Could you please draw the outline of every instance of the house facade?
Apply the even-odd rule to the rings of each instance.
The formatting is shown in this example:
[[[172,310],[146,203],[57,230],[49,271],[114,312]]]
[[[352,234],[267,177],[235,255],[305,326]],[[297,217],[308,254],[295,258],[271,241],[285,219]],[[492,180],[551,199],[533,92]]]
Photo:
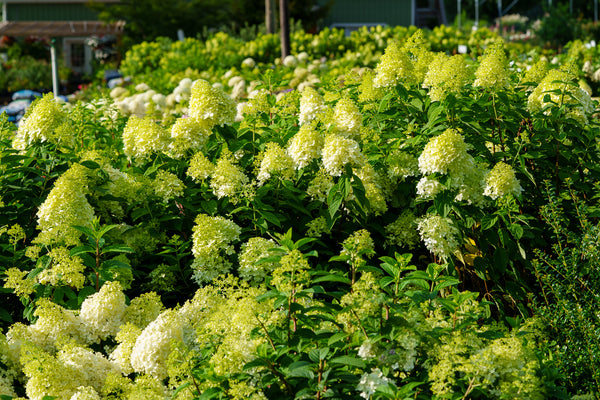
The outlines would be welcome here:
[[[61,38],[62,54],[65,65],[78,74],[88,74],[92,72],[93,49],[86,42],[92,36],[121,35],[124,23],[106,24],[98,20],[97,12],[87,6],[88,0],[0,0],[2,8],[2,21],[0,25],[0,36],[27,37],[31,36],[57,38]],[[119,0],[95,0],[95,2],[115,2]]]

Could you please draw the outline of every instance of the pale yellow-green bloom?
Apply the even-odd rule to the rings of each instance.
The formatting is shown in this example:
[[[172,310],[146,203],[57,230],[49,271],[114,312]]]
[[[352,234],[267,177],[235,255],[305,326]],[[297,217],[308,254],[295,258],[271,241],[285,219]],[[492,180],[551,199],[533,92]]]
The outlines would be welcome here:
[[[376,75],[373,82],[375,88],[384,87],[392,87],[400,84],[411,85],[417,82],[413,65],[410,59],[406,49],[402,48],[396,41],[390,41],[375,70]]]
[[[302,92],[299,109],[299,124],[302,125],[310,123],[314,121],[322,121],[326,116],[329,109],[321,95],[312,87],[306,87]]]
[[[79,164],[75,164],[58,178],[43,204],[39,208],[37,215],[38,219],[38,228],[41,232],[33,242],[45,245],[57,244],[74,245],[78,244],[81,232],[72,227],[74,225],[90,227],[94,216],[94,212],[86,197],[88,190],[88,181],[87,168]]]
[[[76,289],[80,289],[84,286],[85,278],[84,272],[86,268],[81,258],[77,256],[71,257],[69,250],[65,247],[55,247],[47,254],[52,260],[49,268],[42,270],[36,277],[37,281],[42,284],[48,284],[53,286],[64,285],[72,287]]]
[[[161,379],[151,374],[141,374],[136,376],[134,384],[129,388],[128,386],[127,400],[163,400],[168,397],[168,390],[163,383]]]
[[[157,171],[156,176],[152,184],[156,196],[162,199],[163,203],[167,203],[175,198],[183,196],[185,188],[184,183],[173,173],[161,169]]]
[[[125,303],[126,299],[120,283],[116,281],[109,281],[104,284],[97,293],[91,295],[83,301],[79,316],[85,324],[87,332],[91,341],[95,343],[116,335],[122,323],[124,314],[127,307]]]
[[[215,168],[212,173],[210,184],[210,186],[214,194],[217,198],[238,196],[242,194],[248,184],[249,180],[241,168],[236,165],[233,155],[229,151],[224,151],[217,161]]]
[[[442,192],[445,188],[437,179],[427,176],[423,176],[419,181],[416,186],[417,192],[416,192],[419,199],[434,199],[438,194]]]
[[[193,83],[191,90],[191,96],[189,102],[189,114],[204,126],[209,129],[217,125],[233,124],[237,113],[237,107],[235,101],[225,93],[222,89],[212,86],[207,81],[200,79]]]
[[[142,329],[143,329],[151,322],[159,316],[164,310],[164,306],[159,295],[154,292],[146,292],[137,297],[132,299],[123,316],[123,321],[126,323],[130,323]]]
[[[373,70],[368,69],[363,72],[361,79],[361,83],[358,88],[359,94],[358,100],[362,103],[371,103],[381,99],[385,93],[384,88],[376,87],[374,81],[376,75]]]
[[[432,253],[443,260],[447,260],[459,247],[458,237],[460,232],[454,225],[451,219],[435,214],[430,214],[418,220],[417,228],[422,240],[425,244],[426,248]]]
[[[167,362],[171,348],[171,344],[172,340],[178,340],[183,341],[184,328],[187,324],[186,319],[174,310],[170,309],[165,311],[147,326],[137,338],[135,343],[131,351],[131,365],[134,371],[150,375],[159,379],[163,379],[167,377]]]
[[[381,215],[385,213],[388,208],[384,194],[382,189],[382,185],[380,176],[370,164],[367,163],[359,169],[355,171],[356,176],[360,179],[365,190],[365,198],[369,201],[370,211],[375,215]]]
[[[20,122],[19,127],[13,139],[12,145],[14,149],[23,150],[33,144],[47,141],[58,144],[61,140],[60,135],[57,135],[55,131],[67,121],[67,115],[63,106],[55,100],[52,93],[48,93],[41,98],[37,100],[32,104],[24,117]]]
[[[209,129],[194,118],[186,117],[188,118],[178,118],[171,128],[171,140],[168,146],[168,153],[175,158],[182,158],[188,151],[197,151],[203,149],[211,133]]]
[[[532,113],[542,112],[546,115],[550,115],[552,107],[557,107],[568,106],[567,116],[574,119],[578,122],[583,125],[587,124],[588,118],[594,110],[593,102],[589,94],[583,89],[574,83],[575,77],[574,75],[566,71],[558,69],[554,69],[549,71],[539,84],[529,96],[527,106],[528,110]]]
[[[327,173],[324,169],[320,169],[315,176],[310,182],[307,188],[307,194],[314,200],[325,202],[327,201],[327,197],[330,190],[333,187],[334,183],[332,176]]]
[[[83,344],[89,342],[85,331],[87,330],[83,322],[76,313],[52,302],[47,298],[43,298],[37,301],[37,307],[33,315],[37,317],[36,322],[27,327],[27,339],[32,342],[48,351],[54,351],[57,344],[74,342]]]
[[[101,400],[100,396],[96,390],[91,386],[79,386],[76,393],[72,396],[70,400]]]
[[[120,329],[115,338],[118,344],[119,343],[109,356],[109,360],[114,363],[119,367],[121,373],[128,375],[135,371],[131,365],[131,353],[136,342],[142,331],[142,328],[138,327],[131,323],[126,323],[120,327]]]
[[[4,287],[8,289],[12,289],[16,295],[20,297],[24,297],[28,296],[35,291],[35,284],[36,282],[32,279],[27,278],[28,272],[15,267],[11,267],[5,271],[6,277]]]
[[[362,167],[366,162],[366,157],[362,154],[359,143],[352,139],[336,134],[330,134],[326,136],[322,153],[322,162],[325,170],[332,176],[340,176],[342,173],[345,166],[348,165],[354,167]]]
[[[523,82],[539,84],[546,75],[548,71],[548,63],[545,59],[541,59],[535,63],[530,69],[526,71],[523,78]]]
[[[430,139],[418,159],[419,169],[423,174],[439,173],[444,174],[461,171],[464,167],[464,165],[470,157],[467,152],[469,146],[465,143],[463,138],[459,131],[449,128],[440,135]]]
[[[358,139],[360,136],[360,131],[362,127],[362,115],[357,105],[349,98],[341,98],[334,107],[332,123],[333,121],[334,132],[343,136],[353,139]]]
[[[427,47],[429,43],[425,37],[423,31],[419,28],[411,37],[407,39],[403,46],[403,48],[408,54],[410,60],[413,66],[413,71],[416,83],[421,83],[425,77],[425,75],[429,69],[430,64],[434,56],[434,53],[430,51]]]
[[[344,294],[340,300],[340,304],[345,310],[337,313],[336,321],[344,325],[344,330],[351,333],[357,331],[359,328],[361,320],[369,318],[376,318],[382,315],[383,310],[382,303],[384,299],[375,275],[369,271],[363,272],[359,279],[353,284],[351,292]]]
[[[423,81],[423,86],[429,89],[429,96],[434,101],[441,101],[450,93],[459,94],[467,82],[468,78],[467,68],[464,57],[460,55],[448,56],[442,53],[438,53],[433,59]]]
[[[210,177],[215,169],[215,165],[201,152],[197,152],[191,159],[186,174],[192,178],[196,182],[200,182],[205,180]]]
[[[271,255],[270,250],[277,246],[273,240],[260,237],[253,237],[241,246],[239,257],[239,266],[238,271],[240,278],[250,282],[257,283],[263,282],[267,276],[269,276],[276,267],[277,263],[272,261],[270,262],[264,262],[257,264],[258,261]]]
[[[156,123],[149,117],[142,118],[132,115],[129,119],[123,131],[123,142],[125,155],[130,159],[139,162],[147,161],[153,155],[165,151],[169,143],[169,133],[163,128]]]
[[[294,162],[295,165],[298,169],[306,167],[313,160],[321,157],[324,140],[323,135],[315,129],[314,124],[305,124],[300,127],[298,132],[288,141],[287,152]]]
[[[257,175],[258,185],[262,185],[273,176],[276,176],[283,180],[291,180],[295,176],[293,159],[287,154],[285,149],[281,147],[275,142],[269,142],[261,155],[262,159],[261,159],[259,171]]]
[[[345,255],[349,257],[347,263],[351,265],[354,268],[358,268],[364,265],[366,262],[365,258],[370,258],[375,254],[374,247],[374,243],[368,230],[362,229],[352,233],[342,244],[342,250],[339,254],[343,256]]]
[[[309,275],[310,266],[305,256],[299,251],[299,250],[295,249],[284,256],[281,259],[277,268],[273,271],[271,283],[274,286],[280,291],[285,292],[298,292],[308,284],[310,280],[310,273]]]
[[[484,54],[481,59],[480,64],[475,73],[476,80],[475,78],[474,86],[476,86],[493,91],[501,90],[507,87],[509,83],[508,63],[504,49],[504,42],[501,38],[492,43],[485,49]]]
[[[218,216],[212,217],[205,214],[200,214],[196,217],[192,237],[192,252],[195,258],[192,267],[194,270],[194,279],[199,283],[210,282],[220,275],[225,274],[230,270],[232,263],[225,257],[234,253],[234,248],[231,243],[237,241],[241,232],[241,228],[231,220]]]
[[[398,149],[391,152],[386,161],[388,177],[393,181],[402,181],[408,177],[415,176],[419,174],[418,162],[417,158],[408,152]]]
[[[404,247],[411,249],[415,248],[419,241],[419,235],[416,228],[417,228],[416,218],[413,212],[407,209],[398,216],[394,222],[385,226],[386,236],[386,245],[394,245]]]
[[[330,232],[329,228],[327,224],[326,217],[321,216],[309,221],[306,225],[307,229],[306,234],[307,237],[319,237],[323,234],[329,234]]]
[[[93,351],[80,345],[70,343],[61,347],[57,355],[57,359],[62,365],[76,368],[81,373],[80,378],[76,383],[78,389],[82,386],[93,388],[97,392],[101,391],[106,377],[109,373],[117,372],[117,367],[106,358],[102,353]]]
[[[26,396],[31,399],[41,399],[45,396],[53,396],[60,399],[69,399],[77,392],[77,388],[85,381],[85,373],[74,365],[65,364],[49,353],[29,343],[25,343],[22,347],[21,352],[21,362],[23,366],[23,373],[27,378],[25,386]]]
[[[520,195],[523,190],[515,175],[513,168],[509,165],[501,161],[499,161],[485,177],[485,188],[483,194],[490,197],[495,200],[500,197],[510,194],[517,197]]]

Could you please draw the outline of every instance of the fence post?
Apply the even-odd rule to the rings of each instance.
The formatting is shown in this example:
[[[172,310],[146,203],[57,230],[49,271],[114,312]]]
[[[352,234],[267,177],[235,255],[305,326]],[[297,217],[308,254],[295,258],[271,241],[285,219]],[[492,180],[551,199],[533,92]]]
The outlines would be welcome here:
[[[59,97],[59,87],[58,68],[58,64],[56,56],[56,52],[55,45],[56,39],[52,38],[51,41],[50,51],[51,55],[52,80],[53,86],[53,92],[55,99]]]
[[[279,0],[280,8],[280,23],[281,45],[281,56],[282,60],[290,54],[290,34],[288,12],[288,4],[287,0]]]

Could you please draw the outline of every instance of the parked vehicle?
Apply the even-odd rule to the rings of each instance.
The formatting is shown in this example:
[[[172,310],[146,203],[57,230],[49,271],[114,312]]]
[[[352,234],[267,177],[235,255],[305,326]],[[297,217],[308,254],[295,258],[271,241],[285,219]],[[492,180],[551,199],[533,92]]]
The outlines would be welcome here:
[[[8,105],[4,106],[0,106],[0,114],[6,112],[8,116],[8,120],[13,123],[18,124],[24,115],[27,109],[36,98],[42,97],[42,93],[37,91],[29,90],[20,90],[12,94],[11,99],[12,100]],[[67,97],[63,96],[59,96],[65,101],[67,101]]]

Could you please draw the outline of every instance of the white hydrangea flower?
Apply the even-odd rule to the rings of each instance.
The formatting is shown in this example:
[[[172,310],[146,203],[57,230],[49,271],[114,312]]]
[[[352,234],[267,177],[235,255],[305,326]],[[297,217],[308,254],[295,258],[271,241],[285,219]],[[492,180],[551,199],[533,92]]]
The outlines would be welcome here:
[[[385,376],[382,371],[378,368],[374,368],[370,374],[365,373],[362,375],[356,390],[360,392],[361,397],[369,400],[379,387],[386,385],[390,382],[390,379]]]
[[[162,380],[167,377],[167,362],[169,354],[171,350],[171,341],[176,340],[183,341],[184,337],[184,329],[187,320],[174,310],[167,310],[161,314],[143,330],[137,339],[131,353],[131,365],[136,372],[148,374]]]
[[[323,135],[316,130],[312,124],[306,124],[301,126],[297,134],[292,137],[288,143],[287,152],[292,158],[297,169],[305,168],[313,159],[317,159],[321,157],[324,140]]]
[[[462,166],[470,157],[467,152],[469,146],[465,143],[461,134],[457,130],[449,128],[440,135],[430,139],[418,159],[419,169],[423,174],[441,173],[444,174],[451,173],[455,171],[462,171]]]
[[[300,101],[299,124],[302,125],[309,123],[313,121],[317,121],[323,118],[327,114],[328,108],[322,96],[313,88],[309,86],[304,88],[301,92],[302,94]]]
[[[417,197],[424,199],[431,199],[435,198],[438,194],[444,190],[444,186],[436,180],[431,178],[427,176],[423,176],[419,181],[416,186],[417,190]]]
[[[510,194],[515,196],[519,196],[523,190],[515,175],[513,168],[509,165],[501,161],[497,163],[487,175],[485,178],[485,188],[483,194],[490,197],[494,200],[505,195]]]
[[[457,238],[459,234],[458,229],[454,226],[451,219],[435,214],[431,214],[422,218],[418,221],[417,228],[424,243],[427,249],[435,255],[445,261],[459,246]]]
[[[271,176],[275,174],[281,176],[282,179],[287,180],[292,180],[294,173],[294,164],[292,158],[286,153],[285,149],[281,148],[276,142],[269,142],[266,146],[261,162],[258,174],[257,175],[258,185],[260,186],[270,179]]]
[[[362,154],[359,143],[354,140],[335,134],[330,134],[325,137],[325,141],[322,153],[322,159],[323,165],[326,171],[333,176],[340,176],[346,164],[347,165],[361,167],[366,164],[366,157]]]
[[[91,339],[95,341],[103,340],[116,335],[122,322],[123,316],[127,307],[121,285],[118,281],[109,281],[104,284],[97,293],[95,293],[84,300],[81,306],[80,317],[85,323]]]

